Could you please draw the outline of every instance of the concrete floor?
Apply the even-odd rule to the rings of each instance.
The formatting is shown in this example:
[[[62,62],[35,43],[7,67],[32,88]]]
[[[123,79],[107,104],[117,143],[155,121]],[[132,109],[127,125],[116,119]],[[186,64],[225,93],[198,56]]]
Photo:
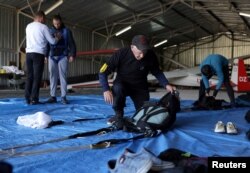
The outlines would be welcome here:
[[[22,89],[14,90],[16,89],[3,89],[5,90],[0,90],[0,98],[20,98],[24,97],[24,90]],[[80,88],[78,89],[70,90],[68,91],[68,95],[76,95],[89,94],[93,94],[97,95],[98,94],[102,94],[101,90],[98,88],[90,88],[92,89],[86,88]],[[49,88],[41,88],[39,93],[40,97],[48,97],[50,96],[49,92],[50,94]],[[58,95],[59,97],[60,95],[60,90],[57,91]]]
[[[180,98],[183,100],[196,100],[198,99],[199,89],[176,89],[178,90],[180,94]],[[164,94],[166,91],[164,89],[160,88],[155,91],[157,92],[151,92],[150,95],[153,99],[153,97],[158,98],[159,98],[164,95]],[[229,99],[226,91],[224,90],[220,90],[218,93],[217,97],[215,98],[220,99],[224,99],[225,101],[229,101]],[[241,93],[235,93],[235,98],[239,95],[243,94]],[[214,93],[213,92],[212,90],[210,94]]]
[[[72,89],[74,90],[68,92],[68,95],[82,95],[89,94],[102,95],[102,90],[99,88],[79,88],[75,89]],[[24,90],[22,89],[15,90],[13,89],[6,89],[4,90],[0,90],[0,98],[20,98],[24,97]],[[180,94],[180,98],[183,100],[197,100],[198,96],[198,89],[176,89],[178,90]],[[167,91],[162,88],[158,88],[155,92],[150,92],[150,97],[153,98],[159,98],[163,96],[166,92]],[[226,91],[222,90],[218,92],[217,99],[224,99],[225,101],[229,101]],[[40,97],[49,97],[49,88],[42,88],[40,91]],[[242,93],[235,93],[235,97],[236,97]],[[60,92],[58,89],[58,96]]]

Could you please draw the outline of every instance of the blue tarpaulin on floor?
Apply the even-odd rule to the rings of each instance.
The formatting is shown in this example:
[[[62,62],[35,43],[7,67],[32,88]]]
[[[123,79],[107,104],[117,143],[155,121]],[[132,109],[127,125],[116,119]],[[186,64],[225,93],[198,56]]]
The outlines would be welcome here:
[[[153,138],[144,138],[119,144],[103,149],[90,149],[88,145],[102,140],[116,138],[128,138],[138,135],[122,131],[117,131],[102,135],[72,139],[34,146],[26,147],[7,151],[0,150],[0,159],[11,164],[15,173],[27,172],[32,173],[49,173],[53,172],[60,173],[62,172],[81,173],[108,173],[107,161],[113,159],[117,159],[123,152],[126,147],[138,153],[144,147],[151,151],[156,155],[169,148],[176,148],[202,157],[215,156],[250,156],[250,143],[245,134],[249,130],[250,124],[244,119],[245,113],[250,109],[246,107],[244,108],[237,108],[214,111],[183,111],[178,113],[176,122],[172,130]],[[90,131],[109,126],[105,123],[114,114],[111,105],[104,103],[103,97],[99,95],[80,95],[78,96],[68,96],[69,105],[64,105],[59,102],[55,104],[51,104],[29,105],[25,104],[23,98],[14,98],[0,99],[0,149],[10,148],[21,145],[36,143],[69,136],[78,133]],[[25,115],[32,114],[40,111],[45,112],[55,121],[61,120],[66,123],[44,129],[34,129],[16,124],[17,117]],[[238,135],[220,134],[214,132],[214,127],[217,121],[232,122],[238,127]],[[133,102],[128,98],[126,104],[125,112],[126,116],[131,116],[134,112]],[[189,100],[181,100],[181,106],[183,110],[188,107],[192,106],[193,101]],[[15,157],[15,153],[20,153],[20,152],[32,154],[27,156],[23,155]],[[92,119],[92,120],[72,122],[77,119]],[[46,98],[41,98],[42,102]]]

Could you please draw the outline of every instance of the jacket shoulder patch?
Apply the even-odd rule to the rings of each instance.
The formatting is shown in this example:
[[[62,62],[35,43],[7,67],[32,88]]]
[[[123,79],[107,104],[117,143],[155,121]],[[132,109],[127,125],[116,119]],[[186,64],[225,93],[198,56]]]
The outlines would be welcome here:
[[[100,74],[101,73],[105,72],[108,66],[106,63],[104,64],[103,65],[100,70]]]

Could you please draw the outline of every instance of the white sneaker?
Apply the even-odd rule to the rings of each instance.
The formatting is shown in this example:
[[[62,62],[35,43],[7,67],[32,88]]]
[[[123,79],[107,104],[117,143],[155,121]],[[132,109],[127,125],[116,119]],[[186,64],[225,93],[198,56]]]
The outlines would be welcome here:
[[[222,121],[218,121],[215,126],[214,132],[219,133],[225,133],[225,126],[223,122]]]
[[[230,134],[237,134],[238,133],[237,130],[236,126],[231,122],[227,122],[227,127],[226,125],[227,133]]]

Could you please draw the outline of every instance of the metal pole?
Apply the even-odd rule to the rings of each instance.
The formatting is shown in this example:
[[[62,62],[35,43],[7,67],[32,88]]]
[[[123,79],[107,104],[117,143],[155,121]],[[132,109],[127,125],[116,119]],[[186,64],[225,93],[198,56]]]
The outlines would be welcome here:
[[[16,28],[17,28],[16,35],[17,33],[16,38],[16,52],[17,56],[16,54],[17,58],[17,67],[20,68],[19,66],[20,64],[20,53],[19,55],[20,51],[19,42],[20,42],[19,38],[20,34],[20,25],[19,14],[17,11],[16,20],[17,21],[16,24],[17,25]]]

